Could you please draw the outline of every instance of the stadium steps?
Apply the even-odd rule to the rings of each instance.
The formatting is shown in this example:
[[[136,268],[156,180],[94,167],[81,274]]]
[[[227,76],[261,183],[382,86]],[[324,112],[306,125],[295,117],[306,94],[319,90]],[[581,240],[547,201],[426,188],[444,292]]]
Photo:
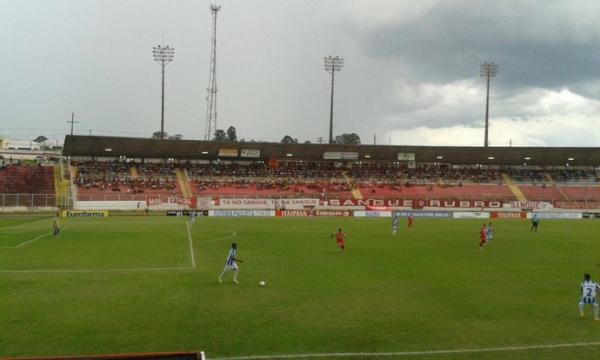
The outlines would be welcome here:
[[[179,186],[184,197],[188,198],[192,198],[192,194],[191,189],[189,183],[189,178],[186,170],[185,169],[177,168],[176,171],[176,176],[179,183]]]
[[[62,165],[55,165],[54,168],[54,174],[53,174],[56,205],[59,206],[66,204],[66,195],[68,191],[70,185],[68,180],[63,175],[63,169]],[[73,170],[70,170],[70,175],[73,176]]]
[[[556,187],[556,188],[560,195],[562,199],[563,200],[567,201],[571,201],[571,199],[566,192],[561,189],[561,187],[557,186],[552,177],[549,173],[545,173],[545,179],[549,181],[550,185]]]
[[[344,178],[347,184],[350,188],[351,189],[351,193],[354,199],[362,199],[364,198],[359,188],[360,187],[354,187],[354,183],[352,179],[344,172]]]
[[[515,183],[510,175],[506,173],[501,174],[503,181],[517,199],[519,201],[523,202],[527,201],[527,199],[519,187]]]
[[[135,166],[131,166],[133,167],[130,167],[130,175],[133,180],[138,179],[139,175],[137,168]]]

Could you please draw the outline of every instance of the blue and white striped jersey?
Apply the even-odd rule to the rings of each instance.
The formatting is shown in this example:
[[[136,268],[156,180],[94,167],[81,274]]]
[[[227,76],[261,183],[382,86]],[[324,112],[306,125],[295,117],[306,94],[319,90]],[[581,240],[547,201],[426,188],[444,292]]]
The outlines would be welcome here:
[[[237,249],[231,248],[228,254],[226,262],[226,265],[230,266],[231,265],[236,261],[234,260],[236,255],[236,250]]]
[[[600,290],[600,285],[592,281],[584,281],[581,283],[582,301],[585,303],[589,303],[593,304],[596,300],[597,290]]]

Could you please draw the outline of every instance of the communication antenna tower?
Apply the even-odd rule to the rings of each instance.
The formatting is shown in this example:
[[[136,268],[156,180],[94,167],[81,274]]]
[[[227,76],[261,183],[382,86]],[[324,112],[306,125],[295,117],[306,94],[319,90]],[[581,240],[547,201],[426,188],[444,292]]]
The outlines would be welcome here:
[[[206,98],[207,102],[206,115],[205,140],[211,140],[211,135],[217,128],[217,93],[216,70],[216,48],[217,36],[216,32],[217,28],[217,17],[218,11],[222,8],[220,6],[213,4],[210,7],[212,22],[211,51],[210,56],[209,77],[209,81]]]

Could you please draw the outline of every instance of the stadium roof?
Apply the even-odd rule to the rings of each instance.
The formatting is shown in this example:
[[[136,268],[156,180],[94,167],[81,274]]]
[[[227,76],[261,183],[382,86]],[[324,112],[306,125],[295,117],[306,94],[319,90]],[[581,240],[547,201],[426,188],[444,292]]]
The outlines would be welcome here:
[[[188,140],[167,140],[121,137],[91,136],[68,135],[65,140],[63,154],[67,156],[100,158],[98,157],[118,158],[122,156],[129,158],[191,160],[196,159],[251,160],[258,155],[255,159],[267,161],[271,159],[308,160],[323,160],[325,152],[352,157],[353,153],[357,154],[356,159],[362,161],[366,160],[395,161],[399,159],[399,153],[405,160],[413,154],[416,163],[432,163],[436,162],[453,164],[518,165],[565,166],[567,163],[572,166],[600,166],[600,148],[555,147],[467,147],[433,146],[349,145],[265,143],[245,142],[227,142]],[[246,150],[259,150],[253,152]]]

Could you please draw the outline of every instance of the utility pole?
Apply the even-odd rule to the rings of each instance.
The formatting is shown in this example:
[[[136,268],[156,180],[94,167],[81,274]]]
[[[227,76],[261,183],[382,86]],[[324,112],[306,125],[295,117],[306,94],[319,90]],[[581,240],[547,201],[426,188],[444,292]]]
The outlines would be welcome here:
[[[164,126],[164,115],[165,81],[165,69],[166,65],[172,61],[174,57],[174,48],[169,46],[170,45],[164,46],[159,45],[153,48],[153,53],[154,61],[158,62],[161,66],[162,79],[161,86],[161,123],[160,138],[164,139],[165,135]]]
[[[216,59],[217,33],[217,15],[221,7],[213,4],[210,7],[212,22],[211,51],[209,70],[209,81],[206,98],[207,104],[206,113],[205,136],[204,140],[210,140],[213,132],[217,131],[217,82],[216,78],[217,74]]]
[[[317,140],[318,143],[321,144],[322,144],[324,140],[323,137],[318,137]]]
[[[329,136],[329,144],[333,144],[333,111],[334,89],[334,85],[335,73],[341,71],[344,65],[344,59],[338,56],[333,57],[330,55],[324,58],[324,62],[325,70],[331,74],[331,84],[330,107],[330,113]]]
[[[75,121],[74,118],[74,112],[72,112],[72,117],[70,121],[68,121],[66,122],[71,124],[70,135],[73,135],[74,133],[74,124],[79,122],[77,121]]]
[[[487,85],[486,97],[485,120],[485,130],[484,143],[484,147],[488,147],[489,143],[488,139],[489,125],[489,100],[490,84],[491,78],[495,77],[497,73],[498,65],[491,62],[485,62],[480,65],[480,73],[481,77],[485,77]]]

